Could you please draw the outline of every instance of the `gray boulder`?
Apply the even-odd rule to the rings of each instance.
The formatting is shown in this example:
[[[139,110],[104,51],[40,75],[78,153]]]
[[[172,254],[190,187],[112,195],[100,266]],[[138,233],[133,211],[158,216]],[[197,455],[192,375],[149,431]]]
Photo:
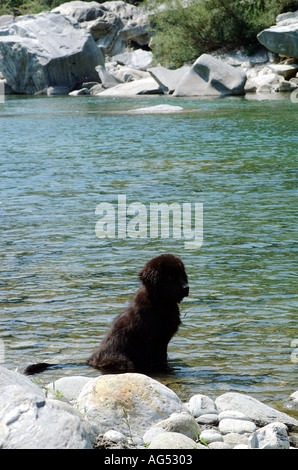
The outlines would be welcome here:
[[[78,22],[83,22],[95,20],[99,17],[103,16],[103,9],[101,4],[95,1],[88,2],[82,1],[72,1],[64,3],[57,7],[52,10],[52,12],[57,12],[63,14],[61,15],[69,16],[73,18]]]
[[[244,94],[244,88],[247,76],[242,70],[235,68],[208,54],[204,54],[198,58],[191,68],[181,79],[174,93],[175,96],[214,96],[235,95]]]
[[[95,67],[104,64],[103,54],[97,46],[91,34],[80,28],[77,22],[69,17],[64,16],[58,13],[46,12],[35,15],[28,15],[17,18],[0,29],[0,69],[8,83],[16,93],[32,94],[49,87],[65,87],[68,92],[75,87],[79,86],[82,82],[97,80],[98,76]]]
[[[263,449],[289,449],[290,445],[289,436],[288,438],[287,428],[285,424],[278,422],[274,422],[263,427],[259,429],[251,436],[250,441],[250,447],[256,449],[254,448]]]
[[[174,92],[183,76],[190,70],[189,66],[185,65],[175,70],[171,70],[161,66],[153,67],[148,69],[148,71],[159,84],[163,87],[168,90],[168,93],[172,93]]]
[[[296,430],[298,425],[298,421],[285,413],[278,411],[271,407],[250,396],[235,392],[228,392],[219,396],[215,401],[216,406],[223,411],[228,410],[236,410],[243,413],[258,426],[263,426],[276,421],[282,422],[291,430]]]
[[[148,18],[142,8],[127,3],[123,1],[110,1],[102,3],[94,2],[74,1],[65,3],[52,10],[71,17],[80,23],[81,27],[85,28],[91,32],[98,45],[104,49],[106,54],[113,55],[123,52],[128,45],[133,41],[140,46],[148,45],[150,38],[149,25]]]
[[[147,429],[157,422],[167,418],[173,413],[178,413],[185,411],[183,403],[174,392],[164,385],[149,377],[142,374],[132,373],[124,373],[126,374],[103,375],[89,381],[83,388],[77,399],[78,408],[87,420],[91,423],[94,434],[103,434],[110,430],[117,430],[126,436],[136,438],[144,434]]]
[[[194,440],[196,440],[198,436],[199,432],[199,427],[195,420],[189,413],[185,412],[179,413],[174,413],[168,418],[159,422],[151,427],[145,434],[143,438],[146,442],[146,434],[150,433],[154,434],[154,429],[158,429],[159,432],[155,434],[157,435],[162,430],[166,432],[176,432],[184,435]]]
[[[283,56],[298,58],[298,10],[297,12],[284,14],[277,16],[277,24],[269,28],[264,30],[258,34],[257,38],[261,44],[271,51]]]
[[[0,16],[0,27],[1,27],[10,22],[14,20],[14,16],[12,15],[4,15]]]
[[[81,420],[77,412],[69,405],[65,403],[61,403],[56,400],[47,400],[41,389],[34,384],[27,378],[16,372],[10,371],[1,366],[0,368],[0,449],[79,449],[92,448],[86,429]]]
[[[100,81],[104,88],[110,88],[115,86],[121,83],[124,83],[119,79],[117,78],[112,74],[107,71],[104,66],[100,65],[96,67],[96,72],[97,70],[100,80]]]

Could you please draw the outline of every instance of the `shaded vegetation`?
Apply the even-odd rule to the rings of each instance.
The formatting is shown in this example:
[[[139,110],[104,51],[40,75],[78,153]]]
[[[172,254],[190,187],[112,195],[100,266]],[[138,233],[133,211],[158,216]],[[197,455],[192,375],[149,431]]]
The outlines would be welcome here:
[[[186,62],[192,62],[203,53],[210,52],[222,47],[231,48],[243,46],[254,46],[259,45],[256,37],[259,32],[275,23],[277,14],[287,11],[294,11],[298,9],[298,1],[276,0],[178,0],[166,0],[167,9],[160,9],[161,1],[157,0],[154,7],[156,12],[152,19],[152,28],[155,33],[151,46],[156,57],[166,65],[176,67]]]

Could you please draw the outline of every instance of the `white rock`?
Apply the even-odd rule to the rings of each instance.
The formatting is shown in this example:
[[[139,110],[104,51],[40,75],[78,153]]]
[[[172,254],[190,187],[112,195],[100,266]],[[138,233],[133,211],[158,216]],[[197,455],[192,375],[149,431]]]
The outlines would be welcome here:
[[[201,416],[199,415],[208,414],[213,414],[211,413],[217,414],[218,411],[215,403],[212,399],[205,395],[201,394],[198,394],[191,397],[188,403],[188,407],[189,411],[195,418]]]
[[[298,65],[296,64],[286,65],[288,64],[270,64],[269,66],[272,70],[275,73],[282,76],[287,80],[294,77],[298,70]]]
[[[126,442],[127,440],[127,439],[123,434],[118,431],[114,430],[110,430],[105,433],[104,433],[103,437],[108,440],[112,441],[116,443],[121,442]]]
[[[148,70],[153,77],[160,85],[166,89],[168,93],[173,93],[177,87],[184,74],[190,70],[190,66],[183,65],[185,66],[179,68],[175,70],[170,70],[166,68],[161,66],[149,68]]]
[[[283,17],[281,14],[278,18],[278,24],[264,30],[258,34],[257,38],[261,44],[271,51],[283,56],[294,57],[294,58],[298,57],[298,11],[290,14],[291,16]]]
[[[274,87],[274,91],[277,92],[290,92],[298,88],[296,84],[289,81],[283,80],[282,80]]]
[[[226,419],[234,419],[245,420],[249,420],[249,418],[243,413],[239,411],[235,410],[227,410],[219,413],[218,418],[219,420]]]
[[[174,432],[166,432],[156,436],[152,441],[148,448],[151,449],[207,449],[207,447],[195,442],[195,441],[184,435]]]
[[[287,431],[287,427],[284,423],[274,422],[276,423],[271,423],[257,430],[250,439],[250,444],[251,448],[268,449],[290,449],[290,444],[289,439]]]
[[[209,449],[232,449],[232,446],[224,442],[215,441],[217,442],[212,442],[209,444],[208,445]]]
[[[74,96],[89,95],[90,93],[88,88],[85,87],[78,90],[75,90],[69,93],[69,96]]]
[[[77,398],[81,391],[83,387],[88,381],[93,380],[89,377],[79,376],[71,376],[69,377],[64,377],[57,379],[57,380],[46,385],[45,389],[46,389],[48,398],[57,398],[68,401],[68,402],[73,403]]]
[[[85,30],[78,27],[78,23],[71,18],[52,12],[44,12],[36,15],[27,15],[18,17],[13,21],[0,28],[0,68],[9,85],[18,93],[32,94],[51,86],[63,86],[68,87],[68,92],[83,81],[97,80],[97,74],[94,66],[104,63],[103,55],[96,45],[92,35]]]
[[[143,8],[121,1],[108,1],[103,3],[79,1],[73,1],[62,4],[51,11],[59,12],[64,15],[70,16],[80,23],[80,26],[91,32],[95,40],[99,40],[109,55],[113,55],[122,52],[132,41],[142,46],[148,44],[150,37],[148,29],[149,24],[148,17]]]
[[[219,430],[222,434],[235,433],[241,434],[254,432],[256,429],[256,425],[251,421],[244,420],[238,419],[233,419],[228,418],[224,419],[221,419],[219,423]]]
[[[175,96],[214,96],[235,95],[244,94],[244,88],[247,77],[244,71],[240,68],[235,68],[207,54],[202,54],[196,61],[188,72],[187,71],[180,81],[174,93]]]
[[[123,66],[118,65],[117,67],[111,70],[111,73],[117,78],[123,82],[128,82],[145,78],[150,78],[150,73],[142,70],[135,69],[131,67]]]
[[[201,415],[197,418],[196,417],[196,422],[199,424],[203,424],[208,425],[206,424],[213,425],[217,425],[219,420],[218,415],[214,413],[209,413]]]
[[[143,436],[143,441],[145,445],[146,445],[150,444],[155,437],[160,434],[166,432],[166,430],[161,427],[157,425],[148,429]]]
[[[229,433],[223,436],[224,442],[230,446],[232,448],[233,448],[238,445],[250,445],[250,440],[251,434],[247,433],[243,434],[235,433]]]
[[[241,444],[239,444],[235,446],[234,449],[250,449],[249,445]]]
[[[137,69],[145,70],[151,67],[153,59],[153,55],[151,51],[146,51],[142,49],[138,49],[131,52],[127,52],[120,54],[114,55],[113,59],[122,65],[130,66],[131,67]]]
[[[7,449],[79,449],[92,448],[91,443],[86,430],[78,414],[70,405],[54,400],[47,400],[43,392],[27,378],[15,372],[8,371],[0,365],[0,448]]]
[[[169,417],[172,413],[185,411],[184,405],[175,393],[167,387],[155,380],[143,374],[125,373],[126,374],[103,375],[88,382],[83,388],[77,400],[77,404],[79,409],[86,419],[92,423],[93,429],[97,434],[102,434],[111,429],[115,429],[127,436],[142,436],[147,429],[158,422]]]
[[[212,442],[223,442],[223,437],[221,433],[215,430],[211,429],[208,429],[201,432],[199,437],[203,440],[208,444]]]
[[[215,401],[216,406],[223,411],[228,410],[235,410],[243,412],[249,419],[259,426],[263,426],[274,421],[280,421],[287,425],[290,429],[295,430],[298,426],[298,421],[285,413],[280,412],[269,406],[260,402],[260,401],[253,397],[243,394],[235,392],[228,392],[218,397]]]
[[[96,67],[96,70],[99,76],[101,84],[106,88],[110,88],[115,86],[123,82],[117,78],[112,74],[110,72],[106,71],[105,67],[101,65],[100,65]]]
[[[150,429],[153,429],[154,427],[161,428],[168,432],[176,432],[187,436],[194,440],[197,438],[199,432],[199,428],[194,418],[187,412],[183,412],[181,413],[174,413],[170,415],[170,417],[164,420],[160,421]]]
[[[270,72],[272,73],[268,73],[261,75],[260,75],[250,80],[251,83],[255,85],[257,93],[258,92],[262,92],[271,91],[274,87],[276,85],[279,83],[279,79],[276,73]]]
[[[96,96],[102,97],[106,96],[121,97],[127,97],[145,94],[159,94],[163,93],[156,81],[152,77],[145,79],[143,79],[118,85],[111,88],[105,90],[97,95]]]

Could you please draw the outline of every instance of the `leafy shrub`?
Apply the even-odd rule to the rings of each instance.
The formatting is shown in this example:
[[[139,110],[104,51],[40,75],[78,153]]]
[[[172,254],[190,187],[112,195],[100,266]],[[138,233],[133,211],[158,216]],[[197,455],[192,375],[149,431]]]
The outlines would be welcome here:
[[[232,48],[243,46],[253,46],[258,44],[256,37],[259,32],[275,23],[276,16],[281,12],[298,10],[298,0],[293,1],[281,0],[167,0],[156,0],[154,7],[155,11],[151,21],[153,30],[155,34],[152,41],[152,49],[158,60],[169,66],[177,67],[186,62],[192,62],[203,53],[211,52],[221,47]]]

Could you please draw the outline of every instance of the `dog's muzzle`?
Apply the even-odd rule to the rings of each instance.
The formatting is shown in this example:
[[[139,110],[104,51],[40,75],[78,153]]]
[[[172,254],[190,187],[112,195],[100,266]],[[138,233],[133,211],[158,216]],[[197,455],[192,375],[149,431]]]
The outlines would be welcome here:
[[[185,285],[184,287],[183,285],[182,292],[183,297],[187,297],[189,294],[189,289],[188,285]]]

